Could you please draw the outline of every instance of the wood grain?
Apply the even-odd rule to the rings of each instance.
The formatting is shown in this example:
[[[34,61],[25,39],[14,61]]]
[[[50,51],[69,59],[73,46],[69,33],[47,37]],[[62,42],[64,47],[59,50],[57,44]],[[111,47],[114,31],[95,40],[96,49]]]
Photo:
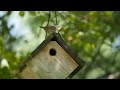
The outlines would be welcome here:
[[[66,52],[56,41],[50,41],[50,42],[46,44],[47,45],[43,47],[37,54],[38,55],[35,55],[28,63],[27,61],[26,67],[22,70],[20,74],[21,78],[32,79],[64,79],[68,77],[69,75],[70,74],[79,66]],[[56,49],[56,54],[55,56],[51,56],[49,52],[52,47],[55,51]]]

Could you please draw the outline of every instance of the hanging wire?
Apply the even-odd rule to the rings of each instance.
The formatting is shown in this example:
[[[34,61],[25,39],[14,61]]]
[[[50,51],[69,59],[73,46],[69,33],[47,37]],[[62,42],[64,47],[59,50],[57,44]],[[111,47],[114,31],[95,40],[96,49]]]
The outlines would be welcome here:
[[[47,25],[48,27],[49,23],[51,16],[51,12],[50,10],[48,14],[48,19]]]
[[[48,16],[48,20],[47,25],[48,27],[51,17],[51,11],[49,11]],[[58,24],[57,17],[57,11],[55,11],[55,24],[57,25]]]
[[[58,24],[57,19],[57,11],[55,11],[55,15],[56,21],[56,26]]]

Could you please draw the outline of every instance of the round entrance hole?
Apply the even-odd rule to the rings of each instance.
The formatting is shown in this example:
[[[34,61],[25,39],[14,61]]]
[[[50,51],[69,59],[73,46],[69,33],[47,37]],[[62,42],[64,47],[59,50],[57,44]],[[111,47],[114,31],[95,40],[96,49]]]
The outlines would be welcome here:
[[[50,49],[49,53],[51,56],[55,56],[56,54],[56,50],[52,48],[53,49]]]

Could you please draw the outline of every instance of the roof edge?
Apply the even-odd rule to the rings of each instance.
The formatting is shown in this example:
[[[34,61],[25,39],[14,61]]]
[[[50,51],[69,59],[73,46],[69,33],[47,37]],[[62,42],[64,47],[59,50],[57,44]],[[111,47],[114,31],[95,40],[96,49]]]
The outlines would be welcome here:
[[[70,74],[70,77],[74,76],[72,75],[78,72],[77,71],[81,69],[81,67],[82,69],[85,64],[85,62],[80,58],[78,56],[72,49],[68,44],[67,45],[65,41],[64,41],[59,33],[53,33],[47,37],[31,54],[27,55],[29,56],[24,60],[26,61],[23,61],[19,68],[20,68],[19,71],[22,71],[25,66],[26,68],[26,63],[34,57],[49,41],[56,41],[69,55],[74,59],[72,60],[76,60],[75,61],[79,66],[74,72]]]

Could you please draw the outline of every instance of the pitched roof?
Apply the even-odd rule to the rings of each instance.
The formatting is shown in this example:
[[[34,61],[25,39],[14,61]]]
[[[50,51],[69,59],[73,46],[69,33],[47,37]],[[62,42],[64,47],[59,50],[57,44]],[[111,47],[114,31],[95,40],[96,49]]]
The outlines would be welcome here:
[[[49,41],[56,41],[68,54],[72,57],[70,58],[74,58],[73,59],[79,66],[67,77],[72,78],[74,75],[75,74],[85,65],[85,63],[82,59],[78,57],[76,53],[72,50],[70,46],[65,43],[65,41],[64,41],[59,33],[53,33],[50,35],[37,47],[26,59],[20,66],[19,72],[20,71],[25,67],[26,63],[34,57],[48,42],[49,44]]]

